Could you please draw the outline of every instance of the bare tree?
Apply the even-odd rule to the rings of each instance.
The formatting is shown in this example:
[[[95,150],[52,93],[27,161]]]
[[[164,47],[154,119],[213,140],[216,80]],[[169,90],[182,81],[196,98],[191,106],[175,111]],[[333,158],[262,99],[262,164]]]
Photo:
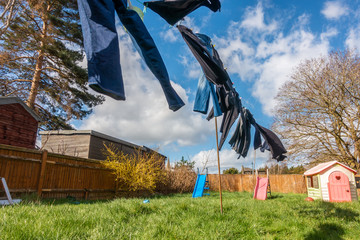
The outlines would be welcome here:
[[[334,52],[325,57],[320,57],[305,61],[297,67],[290,80],[281,88],[277,97],[278,103],[274,125],[274,129],[281,135],[288,148],[289,156],[292,161],[303,162],[312,162],[314,163],[335,160],[342,162],[354,168],[359,169],[360,149],[360,135],[359,131],[360,124],[359,120],[360,116],[360,56],[353,51],[348,50],[343,52]]]

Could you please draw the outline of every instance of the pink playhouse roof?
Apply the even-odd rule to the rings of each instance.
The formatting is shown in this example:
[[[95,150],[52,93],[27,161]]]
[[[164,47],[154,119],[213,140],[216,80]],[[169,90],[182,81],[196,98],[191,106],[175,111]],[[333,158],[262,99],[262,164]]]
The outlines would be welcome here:
[[[306,176],[308,176],[317,174],[325,170],[326,170],[336,164],[337,164],[349,170],[350,171],[354,172],[355,175],[357,172],[349,167],[337,161],[329,161],[331,162],[322,163],[308,170],[303,174]]]

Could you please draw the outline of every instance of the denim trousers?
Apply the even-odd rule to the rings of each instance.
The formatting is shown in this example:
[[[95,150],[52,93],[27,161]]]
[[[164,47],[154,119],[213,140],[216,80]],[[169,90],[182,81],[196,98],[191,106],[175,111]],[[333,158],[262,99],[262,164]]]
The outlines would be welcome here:
[[[167,70],[156,45],[137,12],[127,8],[127,0],[78,0],[79,11],[84,41],[84,47],[88,62],[89,86],[94,90],[100,93],[105,94],[117,100],[125,100],[125,95],[120,58],[120,51],[115,22],[115,10],[123,25],[131,36],[136,42],[140,52],[145,62],[151,71],[159,81],[171,110],[175,111],[182,107],[184,103],[175,91],[171,85]]]
[[[217,96],[215,90],[214,85],[207,80],[204,74],[202,74],[199,79],[194,105],[193,111],[199,112],[205,114],[207,114],[209,105],[210,94],[211,95],[214,109],[214,116],[217,117],[222,115],[222,112],[219,105]]]

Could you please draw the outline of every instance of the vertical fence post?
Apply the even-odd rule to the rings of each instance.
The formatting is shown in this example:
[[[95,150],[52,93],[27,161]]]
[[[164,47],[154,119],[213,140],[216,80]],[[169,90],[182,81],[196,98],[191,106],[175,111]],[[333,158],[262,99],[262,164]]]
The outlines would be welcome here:
[[[45,174],[47,158],[47,154],[48,154],[47,150],[44,150],[42,154],[41,161],[41,166],[40,173],[39,177],[38,186],[37,192],[39,197],[41,197],[42,191],[42,187]]]

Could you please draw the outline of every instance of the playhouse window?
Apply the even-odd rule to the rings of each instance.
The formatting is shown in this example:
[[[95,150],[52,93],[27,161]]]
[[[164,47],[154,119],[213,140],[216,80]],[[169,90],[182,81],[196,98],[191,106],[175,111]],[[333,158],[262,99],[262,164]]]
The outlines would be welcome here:
[[[319,188],[318,177],[316,176],[308,176],[307,179],[308,187],[311,188]]]

